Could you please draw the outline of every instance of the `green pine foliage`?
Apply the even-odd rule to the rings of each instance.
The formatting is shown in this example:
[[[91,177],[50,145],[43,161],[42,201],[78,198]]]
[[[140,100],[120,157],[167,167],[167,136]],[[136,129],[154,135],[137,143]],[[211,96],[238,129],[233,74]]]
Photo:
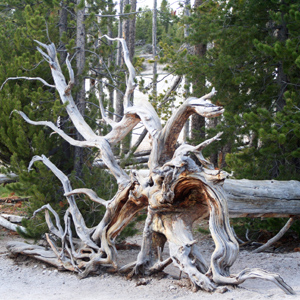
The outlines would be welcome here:
[[[152,13],[150,9],[146,8],[145,7],[144,12],[137,14],[136,23],[136,40],[140,40],[145,42],[147,44],[151,44],[152,40]]]
[[[42,163],[36,162],[31,171],[27,171],[28,165],[33,156],[44,154],[61,170],[70,178],[73,188],[84,186],[95,190],[99,196],[105,199],[111,199],[117,186],[107,172],[93,167],[92,163],[98,152],[87,149],[85,165],[81,178],[76,177],[73,172],[74,164],[74,148],[69,145],[60,137],[47,127],[31,125],[25,122],[15,110],[23,111],[31,119],[37,121],[41,120],[56,123],[68,134],[74,135],[74,128],[68,119],[64,107],[60,102],[58,93],[52,88],[45,86],[39,81],[29,81],[22,79],[8,81],[0,92],[0,163],[2,167],[1,172],[13,172],[19,175],[19,182],[7,185],[7,188],[19,194],[29,196],[29,201],[24,205],[30,218],[35,210],[48,203],[62,216],[67,208],[66,200],[60,181]],[[73,5],[72,1],[66,1],[68,5],[68,30],[60,38],[58,25],[61,1],[12,0],[14,1],[1,1],[0,12],[0,36],[1,40],[0,59],[0,85],[9,77],[23,76],[28,77],[39,77],[51,84],[53,81],[49,67],[36,49],[36,40],[45,43],[54,42],[57,47],[63,42],[71,57],[75,54],[76,21],[74,18],[77,7]],[[109,1],[105,3],[100,1],[93,1],[93,12],[90,8],[90,14],[86,19],[86,28],[90,38],[86,46],[94,46],[98,38],[100,27],[106,33],[108,21],[106,20],[99,24],[95,15],[101,9],[112,13],[113,2]],[[99,100],[94,96],[97,90],[96,85],[88,94],[86,114],[85,118],[92,128],[98,130],[100,134],[107,133],[107,129],[96,121],[100,111],[96,108]],[[78,197],[78,205],[84,215],[88,216],[87,225],[92,226],[99,221],[103,214],[103,210],[83,197]],[[43,213],[38,213],[35,218],[23,222],[30,236],[35,237],[48,230],[45,222]],[[96,49],[92,49],[98,56],[89,52],[86,56],[86,75],[92,67],[99,67],[99,57],[107,55],[108,46],[104,44]],[[62,68],[68,79],[68,73],[64,62]],[[62,54],[63,49],[58,48],[58,57]],[[72,93],[77,93],[75,87]]]
[[[224,106],[225,110],[224,117],[216,128],[206,129],[210,137],[218,131],[223,131],[222,141],[213,145],[206,150],[206,155],[227,145],[230,150],[226,158],[228,170],[234,171],[236,178],[263,179],[300,179],[300,170],[299,149],[300,145],[299,134],[299,98],[299,32],[300,28],[299,15],[300,5],[298,1],[205,1],[186,21],[190,26],[190,35],[187,40],[191,45],[206,44],[207,48],[206,54],[201,57],[191,54],[187,50],[178,51],[171,46],[164,45],[165,61],[169,62],[172,70],[178,74],[186,75],[190,82],[209,82],[210,85],[199,84],[193,86],[193,92],[196,97],[207,93],[213,85],[219,93],[212,99],[216,104]]]
[[[169,3],[167,0],[163,0],[158,10],[157,21],[157,43],[166,43],[170,45],[177,45],[180,40],[182,40],[183,34],[183,24],[179,22],[179,18],[175,14],[171,8]],[[136,41],[142,41],[146,44],[152,44],[152,16],[153,18],[152,10],[146,6],[141,13],[137,14],[136,23]],[[162,52],[158,54],[162,57]]]
[[[10,189],[20,194],[30,196],[30,201],[26,205],[29,216],[36,209],[47,203],[51,203],[56,209],[62,197],[59,193],[60,185],[53,183],[54,175],[44,166],[35,166],[34,170],[28,173],[27,168],[31,158],[35,155],[45,154],[50,157],[52,161],[60,167],[70,160],[60,149],[62,142],[57,135],[50,135],[51,131],[47,128],[33,126],[26,123],[14,110],[20,110],[33,120],[47,120],[55,123],[57,119],[57,112],[63,109],[58,103],[58,96],[53,89],[45,86],[40,81],[29,81],[20,79],[8,81],[0,92],[0,151],[1,163],[7,167],[5,171],[11,171],[19,175],[19,183],[9,184]],[[4,9],[1,13],[5,18],[0,25],[0,33],[3,46],[0,50],[0,82],[2,83],[9,77],[23,76],[28,77],[40,77],[51,83],[51,75],[47,64],[41,63],[42,57],[37,53],[35,39],[47,44],[47,28],[53,42],[58,42],[54,39],[57,34],[55,24],[58,14],[54,12],[52,3],[36,1],[28,1],[27,6],[21,1],[9,1],[8,6],[10,10]],[[28,231],[34,236],[44,231],[46,227],[42,216],[38,215],[36,219],[28,221]]]

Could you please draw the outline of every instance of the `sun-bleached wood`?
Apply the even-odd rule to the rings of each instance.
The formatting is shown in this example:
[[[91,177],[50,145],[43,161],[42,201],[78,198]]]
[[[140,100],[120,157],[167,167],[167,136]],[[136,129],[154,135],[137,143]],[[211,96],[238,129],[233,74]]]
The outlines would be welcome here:
[[[49,235],[45,235],[52,251],[28,245],[10,244],[9,249],[14,253],[22,253],[42,258],[58,267],[77,272],[81,278],[108,266],[124,272],[130,272],[130,276],[141,274],[149,274],[160,271],[171,262],[188,275],[194,287],[211,292],[220,289],[220,285],[237,285],[250,278],[259,278],[272,281],[288,294],[294,294],[293,289],[288,286],[279,275],[256,269],[247,269],[236,275],[230,274],[230,268],[237,259],[239,247],[229,223],[229,214],[226,195],[223,186],[227,173],[220,170],[215,170],[202,154],[203,148],[221,137],[221,133],[197,146],[185,144],[176,149],[176,143],[180,132],[189,116],[195,113],[205,117],[216,117],[225,112],[223,108],[213,104],[208,100],[217,93],[214,89],[208,94],[200,98],[189,97],[174,113],[163,127],[155,110],[148,101],[141,100],[131,103],[129,98],[134,88],[134,71],[128,56],[128,52],[125,42],[119,38],[122,44],[126,63],[129,73],[124,101],[124,117],[118,122],[109,122],[112,128],[106,136],[97,136],[86,122],[74,103],[71,92],[74,77],[70,63],[67,57],[70,80],[68,85],[62,72],[57,58],[54,44],[46,45],[38,42],[43,49],[37,48],[50,65],[54,83],[71,121],[83,137],[83,141],[77,141],[69,137],[51,122],[30,120],[24,113],[18,112],[25,121],[33,125],[48,126],[71,144],[80,147],[97,147],[100,151],[102,160],[117,180],[119,188],[112,200],[106,201],[98,197],[95,192],[87,188],[73,190],[67,177],[43,155],[34,157],[29,167],[37,161],[42,161],[59,179],[62,183],[69,206],[64,217],[64,224],[61,224],[59,217],[48,203],[34,213],[44,210],[50,232],[62,241],[60,248]],[[139,122],[143,123],[152,140],[152,148],[148,162],[149,170],[131,170],[130,176],[119,166],[113,154],[111,147],[122,140]],[[136,261],[123,266],[118,266],[115,242],[117,236],[139,211],[147,208],[147,216],[144,227],[142,247]],[[103,205],[106,210],[105,215],[94,228],[87,228],[82,215],[78,208],[74,197],[75,193],[84,193],[94,201]],[[199,247],[193,237],[192,227],[194,222],[202,218],[209,218],[210,231],[216,246],[209,264],[204,260]],[[162,258],[162,249],[167,241],[171,252],[166,258]],[[188,154],[193,152],[199,160],[199,165]]]
[[[226,193],[229,215],[230,218],[246,217],[283,217],[300,216],[300,182],[294,180],[288,181],[266,180],[243,180],[225,179],[223,187]],[[7,183],[18,180],[18,176],[15,174],[5,175],[0,173],[0,183]],[[142,156],[135,159],[135,163],[144,163],[148,162],[149,158],[148,156]],[[96,167],[105,168],[107,167],[102,161],[95,164]],[[119,164],[121,160],[117,159],[116,162]]]
[[[226,179],[224,183],[224,189],[226,193],[228,204],[230,217],[283,217],[300,216],[300,182],[293,180],[288,181],[266,180],[245,180],[247,179],[240,180]]]
[[[22,226],[15,224],[6,218],[4,218],[4,217],[0,215],[0,226],[4,226],[3,227],[8,229],[12,231],[17,231],[17,227],[18,228],[25,233],[26,233],[26,228]]]
[[[288,230],[291,226],[295,220],[294,218],[290,218],[284,226],[274,237],[267,241],[268,242],[253,251],[253,253],[257,253],[262,252],[267,249],[281,238]]]
[[[13,173],[12,173],[8,175],[2,174],[0,174],[0,184],[5,183],[13,182],[17,180],[18,179],[18,175],[17,175]]]
[[[2,213],[1,216],[7,220],[13,223],[21,223],[22,221],[22,220],[26,217],[17,215],[9,214]]]

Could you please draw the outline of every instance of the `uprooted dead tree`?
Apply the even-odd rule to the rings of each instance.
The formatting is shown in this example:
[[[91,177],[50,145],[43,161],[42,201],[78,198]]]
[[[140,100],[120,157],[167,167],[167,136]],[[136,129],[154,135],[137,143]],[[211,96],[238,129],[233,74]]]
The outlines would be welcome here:
[[[140,274],[150,274],[161,271],[167,266],[172,263],[188,275],[194,288],[200,288],[206,291],[224,290],[222,285],[237,285],[251,278],[259,278],[273,282],[288,294],[294,294],[293,289],[287,285],[279,275],[260,269],[245,269],[236,275],[230,274],[230,268],[237,259],[239,247],[229,223],[229,216],[226,195],[222,186],[227,173],[213,167],[202,155],[202,150],[211,143],[220,138],[222,133],[196,146],[183,144],[176,149],[176,143],[181,130],[189,116],[195,113],[208,118],[221,115],[225,109],[210,103],[208,99],[214,95],[214,91],[200,98],[188,98],[162,127],[159,117],[150,103],[142,100],[132,105],[130,98],[135,86],[134,82],[135,72],[129,58],[127,47],[124,40],[120,39],[124,52],[124,59],[129,71],[126,91],[124,97],[124,115],[120,122],[115,122],[108,118],[102,104],[101,109],[102,118],[113,128],[106,136],[99,136],[93,132],[77,109],[70,91],[74,83],[74,77],[70,62],[66,60],[71,80],[67,83],[59,65],[54,44],[47,45],[37,42],[46,52],[39,48],[38,50],[50,65],[55,86],[71,120],[83,138],[83,141],[74,140],[51,122],[30,120],[23,112],[18,111],[25,121],[33,125],[48,126],[72,145],[79,147],[97,147],[100,151],[102,160],[116,179],[119,187],[114,197],[108,201],[99,198],[94,191],[86,188],[73,190],[67,177],[43,155],[33,157],[29,170],[36,161],[41,161],[61,180],[69,206],[64,217],[64,224],[61,224],[59,217],[50,205],[45,205],[35,212],[45,211],[45,216],[51,235],[45,235],[49,244],[49,249],[37,246],[13,242],[8,245],[10,252],[30,255],[63,269],[77,272],[82,278],[103,268],[109,267],[132,276]],[[144,125],[152,139],[152,148],[148,163],[148,170],[131,170],[130,176],[118,165],[112,151],[112,147],[123,139],[140,121]],[[142,246],[136,260],[121,267],[117,265],[117,251],[115,245],[116,237],[138,212],[147,208],[147,217],[144,225]],[[209,217],[209,228],[215,244],[209,265],[204,259],[192,233],[192,226],[195,220]],[[88,228],[81,213],[77,207],[74,194],[86,194],[92,200],[106,207],[105,215],[94,228]],[[170,249],[168,257],[162,259],[162,250],[167,241]],[[196,164],[189,156],[188,153],[194,153],[200,164]],[[60,246],[55,242],[60,239]]]

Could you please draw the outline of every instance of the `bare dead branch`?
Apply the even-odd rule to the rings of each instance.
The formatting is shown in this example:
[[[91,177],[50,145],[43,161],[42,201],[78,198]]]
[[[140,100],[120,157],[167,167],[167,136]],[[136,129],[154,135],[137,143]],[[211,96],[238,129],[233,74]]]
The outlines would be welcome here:
[[[64,133],[64,131],[55,126],[54,123],[53,123],[49,121],[33,121],[28,118],[26,114],[20,111],[14,110],[14,112],[16,112],[21,115],[24,120],[28,123],[34,125],[41,125],[46,126],[50,128],[59,135],[70,144],[74,146],[84,147],[88,147],[89,145],[87,142],[83,141],[79,141],[75,140]]]
[[[101,96],[103,95],[100,95],[99,100],[99,104],[102,117],[104,121],[112,127],[116,126],[116,122],[115,122],[107,116],[107,115],[103,106],[103,104],[101,100]]]
[[[138,14],[141,13],[149,11],[147,10],[143,11],[142,10],[134,12],[126,13],[111,15],[107,15],[97,14],[94,16],[103,17],[113,17],[111,18],[117,17],[121,17],[125,16]],[[91,15],[89,14],[84,14],[87,15]]]
[[[6,79],[3,83],[0,88],[1,91],[3,87],[7,82],[7,81],[12,80],[17,80],[22,79],[31,81],[36,80],[41,82],[45,85],[52,88],[55,88],[55,85],[52,85],[48,83],[43,79],[39,77],[25,77],[21,76],[23,77],[10,77]]]
[[[182,76],[176,76],[176,77],[173,84],[167,91],[164,97],[161,102],[158,106],[158,108],[160,108],[168,102],[172,93],[172,92],[176,91],[176,90],[179,86],[182,80]]]
[[[140,145],[143,141],[146,136],[147,132],[148,132],[146,128],[145,127],[143,131],[140,135],[138,139],[134,145],[132,146],[130,151],[125,155],[125,159],[129,158],[133,153]],[[147,160],[148,162],[148,159]]]
[[[109,203],[109,201],[106,201],[101,198],[99,198],[95,192],[93,190],[85,188],[79,188],[81,189],[77,189],[70,191],[72,192],[65,193],[65,196],[70,196],[76,194],[86,194],[91,200],[104,206],[105,206],[106,208]]]
[[[66,88],[65,87],[65,92],[68,96],[70,94],[71,90],[75,83],[74,74],[74,72],[71,66],[71,64],[69,58],[69,54],[68,52],[66,59],[66,63],[68,70],[70,79],[68,84]]]
[[[114,40],[118,40],[121,44],[123,48],[124,56],[124,60],[129,72],[129,76],[127,82],[127,86],[126,91],[124,97],[124,110],[132,105],[130,101],[130,97],[133,92],[135,88],[134,80],[135,78],[135,70],[130,60],[129,52],[125,41],[124,39],[116,38],[112,38],[106,35],[102,36],[105,37],[109,40],[116,41]]]
[[[213,142],[217,140],[219,140],[219,138],[223,133],[224,132],[220,132],[214,137],[208,140],[207,140],[196,146],[194,146],[187,144],[183,144],[177,148],[172,158],[172,160],[166,163],[165,166],[169,165],[180,166],[183,162],[184,164],[184,157],[187,156],[188,152],[198,153],[196,154],[200,157],[204,157],[203,156],[201,151],[206,147]],[[201,161],[199,158],[200,162],[203,162],[202,158]],[[207,161],[205,159],[205,166]]]
[[[33,219],[36,215],[36,214],[43,210],[45,210],[45,216],[46,220],[49,230],[59,237],[62,238],[64,232],[60,222],[60,219],[57,213],[53,209],[50,204],[47,204],[43,206],[35,211],[34,211],[33,215]],[[54,225],[51,219],[48,211],[52,211],[50,212],[54,215],[56,223],[56,228]]]
[[[267,241],[267,243],[266,243],[260,247],[254,250],[253,249],[253,253],[259,253],[267,249],[273,244],[279,240],[288,230],[293,223],[294,222],[294,218],[290,218],[287,222],[282,228],[274,237]]]
[[[0,215],[0,226],[4,226],[3,227],[8,229],[12,231],[17,231],[18,227],[22,232],[26,233],[27,232],[25,227],[18,225],[15,224],[9,221]]]
[[[14,174],[15,173],[11,173],[7,175],[3,174],[0,174],[0,184],[5,183],[13,182],[17,180],[18,179],[18,175]]]
[[[225,110],[221,107],[213,104],[206,100],[211,97],[216,93],[214,89],[210,93],[200,98],[191,97],[186,100],[175,112],[168,121],[161,132],[158,138],[157,142],[158,144],[154,146],[155,150],[151,153],[149,161],[150,161],[151,168],[156,168],[159,164],[164,163],[170,159],[171,159],[175,150],[175,146],[180,133],[187,119],[194,113],[196,113],[204,117],[215,117],[221,115]]]
[[[94,249],[100,248],[90,239],[91,230],[87,228],[84,220],[76,204],[75,200],[73,196],[67,196],[67,199],[70,206],[69,209],[72,216],[73,222],[74,222],[76,231],[79,237],[88,245]],[[34,156],[30,163],[29,168],[30,169],[33,163],[37,161],[42,161],[56,176],[61,182],[63,186],[65,193],[68,193],[72,191],[71,185],[67,177],[53,164],[43,155],[41,156]]]

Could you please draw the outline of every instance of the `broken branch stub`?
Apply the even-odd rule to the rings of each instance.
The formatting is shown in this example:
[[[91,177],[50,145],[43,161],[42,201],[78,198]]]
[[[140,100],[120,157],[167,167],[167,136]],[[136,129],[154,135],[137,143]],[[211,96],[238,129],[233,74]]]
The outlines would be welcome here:
[[[155,110],[149,102],[144,100],[135,101],[131,106],[129,97],[134,87],[134,71],[131,63],[128,59],[128,51],[124,40],[121,40],[126,64],[129,69],[128,86],[124,100],[124,117],[118,122],[109,122],[112,128],[106,136],[97,136],[85,121],[74,103],[71,93],[73,82],[73,72],[69,61],[68,66],[71,84],[67,84],[58,62],[54,45],[38,44],[48,52],[38,50],[50,64],[55,86],[71,120],[83,137],[83,141],[77,141],[69,137],[52,123],[45,121],[35,122],[19,111],[25,121],[33,125],[41,125],[50,127],[72,145],[82,147],[95,147],[99,149],[103,161],[119,183],[118,193],[110,200],[106,201],[98,197],[95,192],[87,188],[73,190],[67,177],[44,156],[34,157],[31,164],[38,160],[42,160],[62,182],[69,205],[64,217],[65,225],[61,224],[57,215],[49,205],[42,208],[46,213],[46,219],[50,232],[62,240],[59,248],[48,234],[47,239],[52,249],[51,256],[37,247],[30,251],[23,245],[8,245],[12,252],[31,253],[35,257],[48,255],[48,262],[56,266],[77,272],[81,277],[85,277],[103,267],[109,266],[121,271],[128,272],[133,276],[137,274],[149,274],[163,270],[171,262],[190,277],[193,286],[210,292],[215,291],[219,285],[228,284],[236,285],[250,278],[259,278],[272,281],[288,294],[294,293],[279,275],[257,269],[245,270],[237,275],[231,275],[230,270],[238,255],[239,247],[230,226],[226,195],[222,186],[227,172],[214,170],[208,161],[202,156],[202,150],[209,144],[220,138],[221,133],[197,146],[182,145],[175,152],[175,146],[180,132],[189,116],[196,113],[204,117],[215,117],[221,115],[225,109],[211,103],[208,99],[215,94],[215,90],[200,98],[189,98],[182,104],[163,127]],[[149,170],[132,170],[131,177],[119,166],[112,152],[112,146],[120,141],[141,121],[152,138],[152,148],[148,162]],[[144,226],[142,247],[136,261],[123,266],[118,266],[116,257],[117,253],[115,242],[116,238],[137,213],[147,208],[147,218]],[[193,238],[192,226],[195,220],[209,217],[210,231],[215,243],[215,248],[209,265],[201,255],[201,249]],[[103,217],[93,229],[88,228],[74,198],[74,193],[83,193],[104,206],[106,211]],[[163,260],[162,251],[166,240],[169,244],[170,252],[168,257]],[[199,160],[200,166],[188,156],[192,151]],[[55,218],[55,223],[51,220],[50,212]]]

